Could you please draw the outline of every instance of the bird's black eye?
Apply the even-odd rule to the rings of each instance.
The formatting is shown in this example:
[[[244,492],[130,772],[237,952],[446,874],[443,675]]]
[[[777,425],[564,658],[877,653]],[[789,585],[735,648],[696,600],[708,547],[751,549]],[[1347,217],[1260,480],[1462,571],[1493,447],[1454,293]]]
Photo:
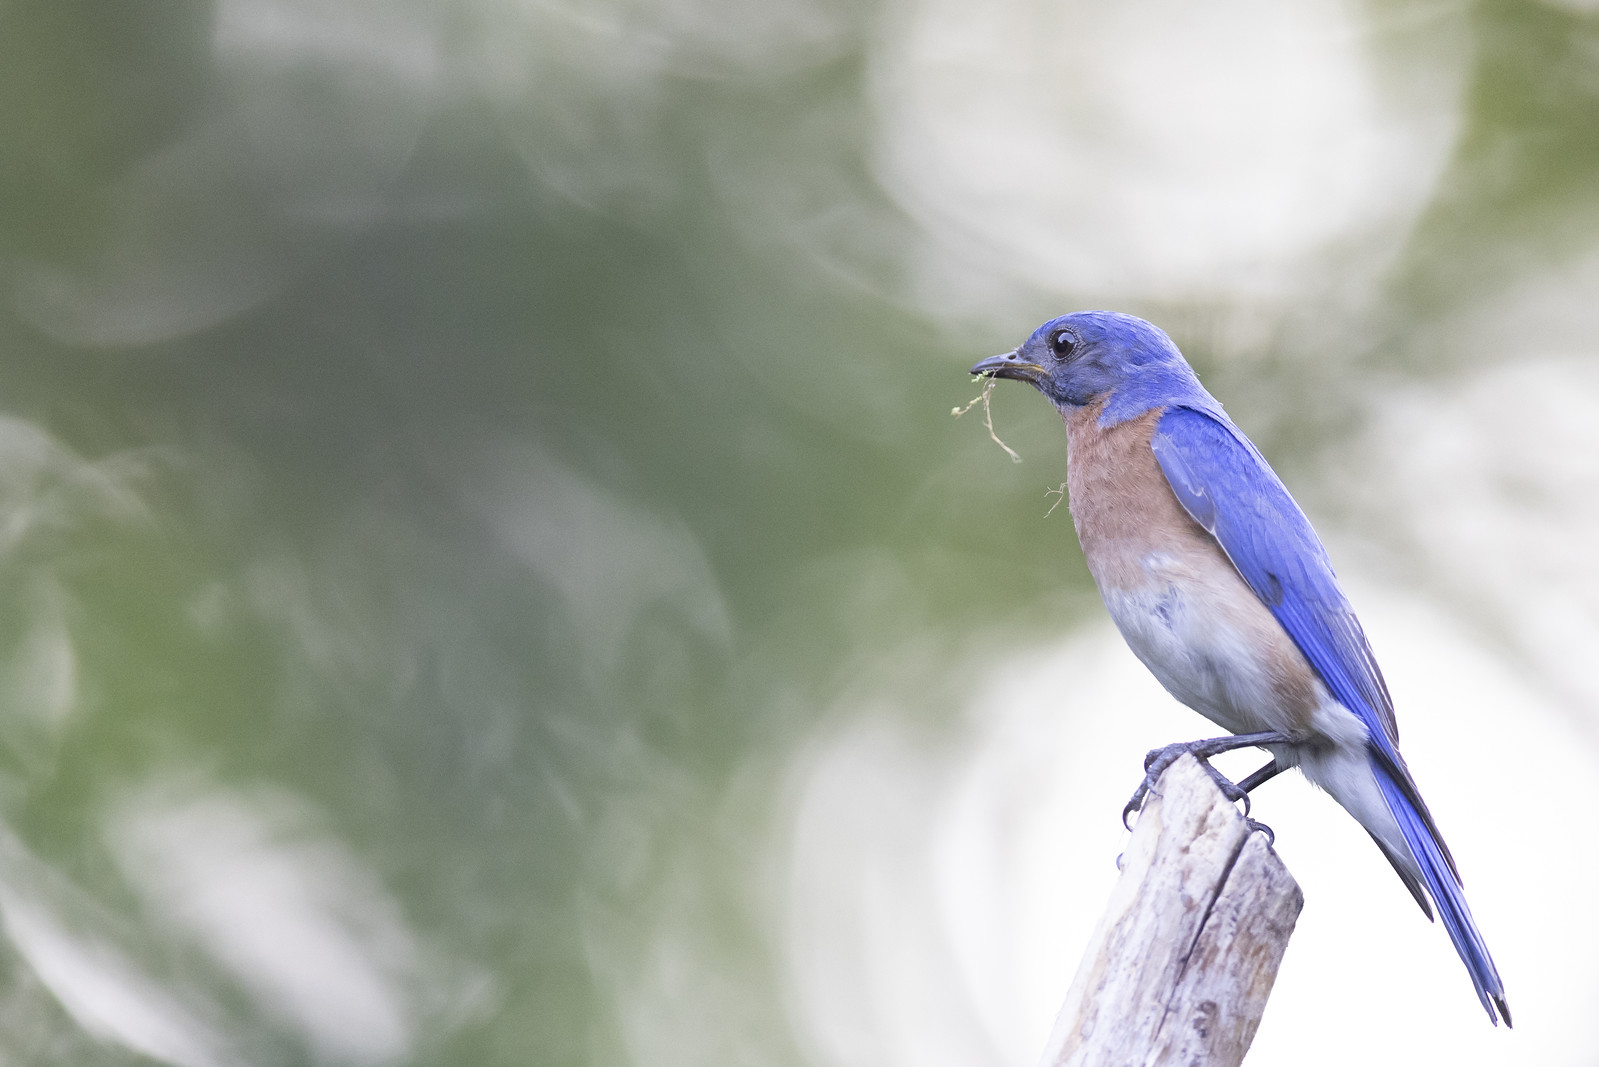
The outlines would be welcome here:
[[[1069,356],[1075,347],[1076,339],[1069,330],[1062,329],[1054,332],[1049,338],[1049,346],[1056,358],[1063,360]]]

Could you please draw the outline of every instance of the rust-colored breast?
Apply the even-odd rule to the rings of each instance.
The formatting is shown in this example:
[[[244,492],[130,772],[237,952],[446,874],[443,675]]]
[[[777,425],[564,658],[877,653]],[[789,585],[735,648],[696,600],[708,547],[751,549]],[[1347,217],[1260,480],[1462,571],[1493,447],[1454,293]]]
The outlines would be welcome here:
[[[1233,569],[1214,539],[1189,516],[1175,496],[1155,458],[1150,442],[1162,411],[1155,410],[1105,430],[1098,426],[1101,404],[1080,409],[1067,418],[1069,507],[1089,568],[1101,589],[1131,590],[1147,585],[1151,579],[1144,559],[1156,551],[1201,565],[1219,563]]]

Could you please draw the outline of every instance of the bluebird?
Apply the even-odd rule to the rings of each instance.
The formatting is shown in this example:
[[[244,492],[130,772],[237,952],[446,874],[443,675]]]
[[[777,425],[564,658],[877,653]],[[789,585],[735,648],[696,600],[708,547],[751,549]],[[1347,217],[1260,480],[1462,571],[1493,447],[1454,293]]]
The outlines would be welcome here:
[[[1066,422],[1069,506],[1085,559],[1111,617],[1133,652],[1173,696],[1234,735],[1151,752],[1156,769],[1187,750],[1203,758],[1232,748],[1261,747],[1273,760],[1234,788],[1243,793],[1292,766],[1329,794],[1367,830],[1430,921],[1435,906],[1491,1021],[1512,1025],[1501,979],[1467,905],[1456,865],[1400,753],[1392,702],[1374,655],[1311,524],[1254,444],[1231,422],[1163,330],[1120,312],[1086,311],[1051,319],[1015,350],[980,361],[971,372],[1031,383],[1057,407]],[[1128,807],[1140,803],[1154,772]]]

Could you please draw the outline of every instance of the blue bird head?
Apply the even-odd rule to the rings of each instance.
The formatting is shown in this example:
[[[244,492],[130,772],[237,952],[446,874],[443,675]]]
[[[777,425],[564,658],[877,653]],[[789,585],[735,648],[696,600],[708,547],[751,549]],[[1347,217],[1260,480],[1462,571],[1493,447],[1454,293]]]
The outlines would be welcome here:
[[[1127,420],[1154,408],[1178,404],[1219,412],[1219,405],[1204,389],[1174,343],[1161,329],[1140,318],[1111,311],[1082,311],[1055,318],[1038,327],[1025,342],[1013,351],[985,359],[972,368],[971,373],[1030,382],[1065,414],[1091,404],[1104,403],[1100,421],[1104,426]]]

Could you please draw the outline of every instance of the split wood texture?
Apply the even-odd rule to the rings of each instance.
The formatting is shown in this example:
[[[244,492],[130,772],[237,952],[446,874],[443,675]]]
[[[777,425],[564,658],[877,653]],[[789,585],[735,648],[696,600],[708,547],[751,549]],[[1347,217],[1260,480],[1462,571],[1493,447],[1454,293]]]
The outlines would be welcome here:
[[[1040,1067],[1237,1067],[1255,1034],[1304,899],[1297,884],[1260,832],[1253,832],[1194,758],[1185,755],[1165,772],[1137,820],[1118,881],[1058,1016]]]

